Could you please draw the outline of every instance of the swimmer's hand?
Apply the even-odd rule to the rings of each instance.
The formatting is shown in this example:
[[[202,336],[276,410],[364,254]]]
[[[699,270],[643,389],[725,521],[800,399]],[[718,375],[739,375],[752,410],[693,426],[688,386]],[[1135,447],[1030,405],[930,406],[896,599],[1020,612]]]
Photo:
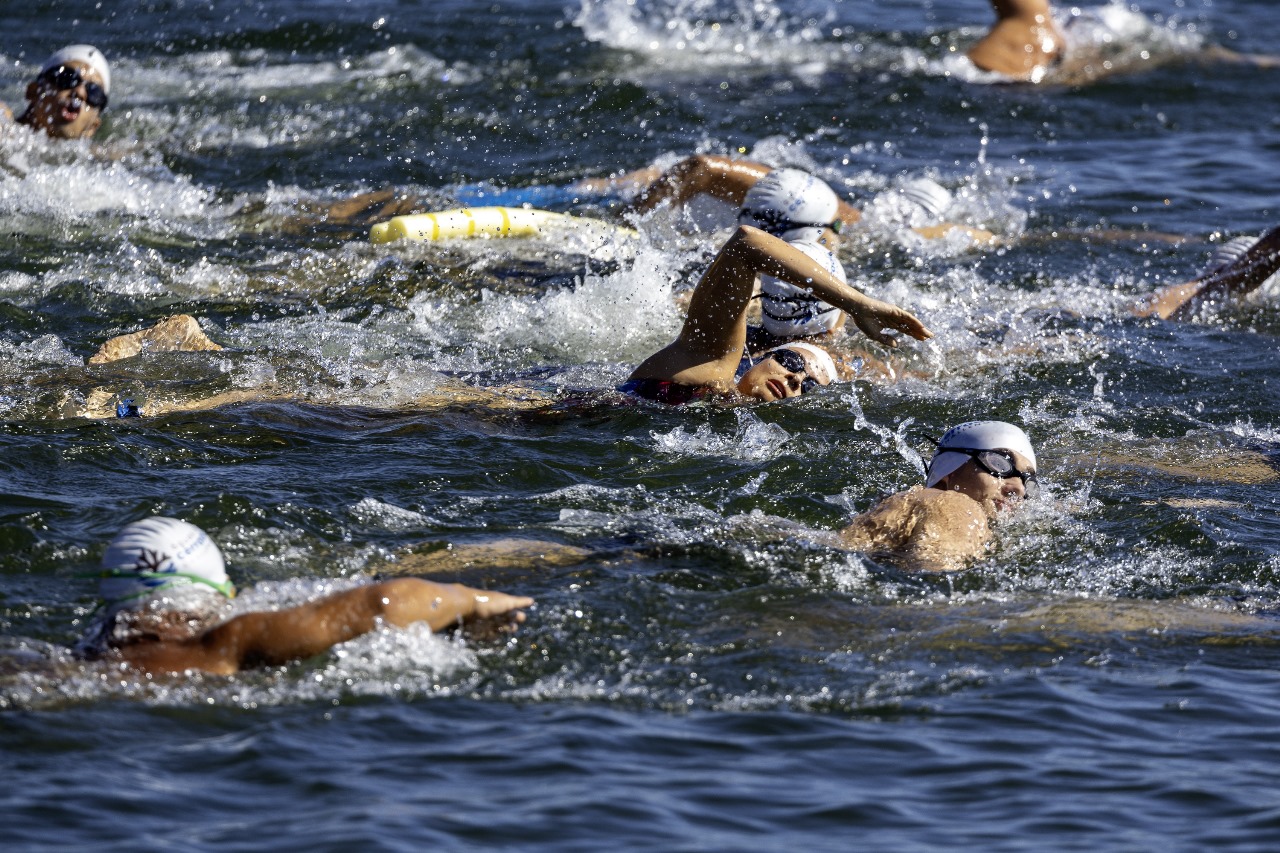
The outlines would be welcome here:
[[[869,338],[890,348],[897,348],[897,341],[892,332],[899,332],[918,340],[926,340],[934,336],[915,316],[903,309],[877,300],[868,300],[867,306],[850,314],[858,328]]]
[[[507,616],[510,620],[519,623],[525,620],[523,609],[532,606],[534,602],[532,598],[525,596],[517,596],[499,592],[487,591],[475,591],[473,598],[474,602],[470,618],[481,619],[493,619],[497,617]]]
[[[477,640],[490,639],[506,634],[513,634],[526,618],[524,609],[533,605],[534,599],[523,596],[515,596],[497,592],[477,592],[474,596],[474,610],[469,617],[464,618],[462,627],[464,635]]]

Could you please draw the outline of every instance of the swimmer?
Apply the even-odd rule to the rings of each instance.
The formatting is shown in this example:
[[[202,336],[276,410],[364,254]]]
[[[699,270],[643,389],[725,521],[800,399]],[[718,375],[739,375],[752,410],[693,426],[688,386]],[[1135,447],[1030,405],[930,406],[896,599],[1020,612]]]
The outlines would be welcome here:
[[[1235,238],[1219,246],[1206,267],[1197,278],[1189,282],[1168,286],[1140,301],[1131,310],[1136,316],[1178,320],[1193,320],[1255,290],[1280,270],[1280,227],[1275,227],[1259,238]]]
[[[638,170],[613,179],[579,182],[585,186],[595,188],[610,186],[614,188],[639,187],[639,192],[628,208],[631,212],[646,213],[665,203],[675,206],[685,205],[698,196],[705,195],[737,207],[746,207],[749,191],[774,168],[762,163],[715,155],[691,155],[664,172],[654,168]],[[996,237],[990,231],[946,222],[944,216],[952,201],[951,194],[937,182],[923,178],[906,183],[898,190],[906,207],[911,210],[911,218],[924,221],[911,223],[912,230],[925,239],[938,239],[958,229],[966,233],[976,244],[996,243]],[[862,221],[862,211],[837,197],[835,218],[844,229]]]
[[[1001,74],[1013,81],[1040,82],[1049,68],[1062,61],[1064,53],[1064,38],[1054,21],[1047,0],[992,0],[992,5],[998,19],[989,32],[967,52],[970,61],[980,69]]]
[[[767,173],[749,189],[740,203],[739,222],[755,226],[800,250],[822,266],[842,284],[847,284],[846,272],[834,253],[841,224],[837,217],[840,201],[829,185],[808,173],[794,169],[777,169]],[[807,289],[793,286],[770,275],[759,279],[760,325],[748,325],[747,348],[754,356],[795,339],[816,339],[828,337],[845,325],[845,315],[839,309],[815,297]]]
[[[899,332],[924,341],[933,334],[908,311],[866,296],[845,283],[806,252],[751,225],[740,225],[718,252],[692,293],[685,323],[676,340],[641,363],[618,390],[658,402],[681,404],[708,397],[740,397],[765,402],[797,396],[817,385],[826,385],[838,378],[834,362],[825,348],[798,341],[770,351],[756,363],[746,357],[748,311],[758,275],[771,276],[806,291],[849,315],[866,336],[893,349],[898,345],[892,332]]]
[[[227,605],[235,592],[218,548],[203,530],[187,522],[165,517],[153,517],[127,525],[109,545],[102,559],[100,590],[107,608],[76,649],[86,659],[118,662],[149,674],[201,671],[225,676],[250,668],[282,665],[321,654],[335,645],[375,630],[383,623],[402,628],[423,621],[434,631],[483,620],[500,620],[510,627],[525,620],[523,610],[534,603],[530,598],[413,578],[401,578],[359,586],[301,605],[273,611],[252,612],[226,618]]]
[[[110,69],[101,51],[91,45],[75,44],[61,49],[50,56],[26,89],[27,108],[16,118],[16,123],[44,133],[53,138],[66,139],[91,138],[101,126],[101,116],[107,105],[110,86]],[[0,116],[13,120],[12,111],[0,103]]]
[[[905,568],[923,571],[960,571],[989,547],[992,522],[1038,492],[1036,458],[1029,439],[1022,429],[1002,421],[974,421],[957,425],[944,434],[928,467],[925,484],[890,496],[856,517],[839,535],[845,547],[877,557],[883,556],[903,563]]]
[[[991,0],[997,19],[990,31],[967,51],[967,57],[978,69],[996,74],[1010,82],[1081,84],[1138,67],[1144,68],[1175,58],[1176,54],[1157,57],[1145,49],[1128,62],[1113,55],[1120,41],[1114,25],[1108,22],[1108,13],[1115,9],[1106,6],[1091,10],[1072,9],[1064,28],[1055,21],[1048,0]],[[1187,59],[1271,68],[1280,67],[1280,57],[1239,53],[1217,45],[1206,45],[1195,54],[1183,54]],[[1100,29],[1099,33],[1090,34],[1089,29]]]

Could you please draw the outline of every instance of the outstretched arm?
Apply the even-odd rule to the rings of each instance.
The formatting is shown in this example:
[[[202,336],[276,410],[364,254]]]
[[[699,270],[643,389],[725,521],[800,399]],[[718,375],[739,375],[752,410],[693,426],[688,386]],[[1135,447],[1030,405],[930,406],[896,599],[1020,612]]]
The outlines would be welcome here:
[[[758,181],[773,169],[769,166],[756,162],[714,155],[693,155],[681,161],[658,177],[636,197],[631,206],[632,211],[645,213],[668,201],[675,205],[682,205],[699,195],[707,195],[734,206],[741,206],[748,192]],[[840,200],[836,216],[846,224],[857,222],[861,217],[860,211]]]
[[[1280,225],[1265,234],[1237,260],[1200,279],[1164,288],[1131,308],[1135,316],[1182,320],[1191,319],[1199,311],[1216,306],[1249,293],[1258,287],[1280,268]]]
[[[310,603],[279,611],[254,612],[238,616],[185,643],[149,643],[123,647],[121,651],[126,662],[150,671],[200,670],[227,675],[248,667],[279,665],[317,655],[336,645],[374,630],[380,620],[401,628],[422,620],[435,631],[460,622],[506,616],[513,622],[523,621],[522,608],[532,605],[532,599],[470,588],[457,584],[442,584],[415,578],[401,578],[346,590]]]
[[[710,155],[693,155],[681,161],[663,173],[637,196],[631,207],[636,212],[644,213],[669,200],[674,204],[682,204],[699,195],[705,194],[730,204],[740,206],[751,187],[772,169],[768,166],[755,162]]]
[[[646,360],[632,374],[632,379],[647,378],[667,379],[684,384],[729,386],[746,341],[747,309],[754,290],[757,275],[768,275],[811,291],[818,298],[848,313],[865,334],[886,346],[896,347],[896,340],[885,330],[892,329],[922,340],[933,336],[915,316],[900,308],[871,298],[838,280],[807,255],[779,239],[751,226],[740,226],[719,251],[700,280],[690,300],[688,316],[677,340]]]

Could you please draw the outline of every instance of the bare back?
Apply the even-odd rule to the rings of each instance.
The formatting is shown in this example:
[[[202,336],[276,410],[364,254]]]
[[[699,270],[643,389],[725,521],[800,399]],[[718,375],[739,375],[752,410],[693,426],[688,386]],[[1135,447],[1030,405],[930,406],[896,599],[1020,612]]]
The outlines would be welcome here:
[[[858,516],[840,534],[846,547],[873,555],[882,555],[900,559],[908,569],[923,571],[959,571],[986,550],[991,534],[989,520],[981,504],[960,492],[918,486],[892,495]]]

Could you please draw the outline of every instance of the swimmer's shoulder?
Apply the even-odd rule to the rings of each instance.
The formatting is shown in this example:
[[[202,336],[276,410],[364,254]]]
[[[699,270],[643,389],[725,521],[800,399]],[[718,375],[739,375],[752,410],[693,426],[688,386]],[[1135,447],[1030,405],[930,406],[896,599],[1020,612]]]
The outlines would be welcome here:
[[[840,536],[847,547],[872,553],[891,553],[902,567],[914,571],[954,571],[962,569],[985,551],[990,537],[988,517],[981,504],[958,492],[916,486],[908,490],[891,495],[854,519]]]

